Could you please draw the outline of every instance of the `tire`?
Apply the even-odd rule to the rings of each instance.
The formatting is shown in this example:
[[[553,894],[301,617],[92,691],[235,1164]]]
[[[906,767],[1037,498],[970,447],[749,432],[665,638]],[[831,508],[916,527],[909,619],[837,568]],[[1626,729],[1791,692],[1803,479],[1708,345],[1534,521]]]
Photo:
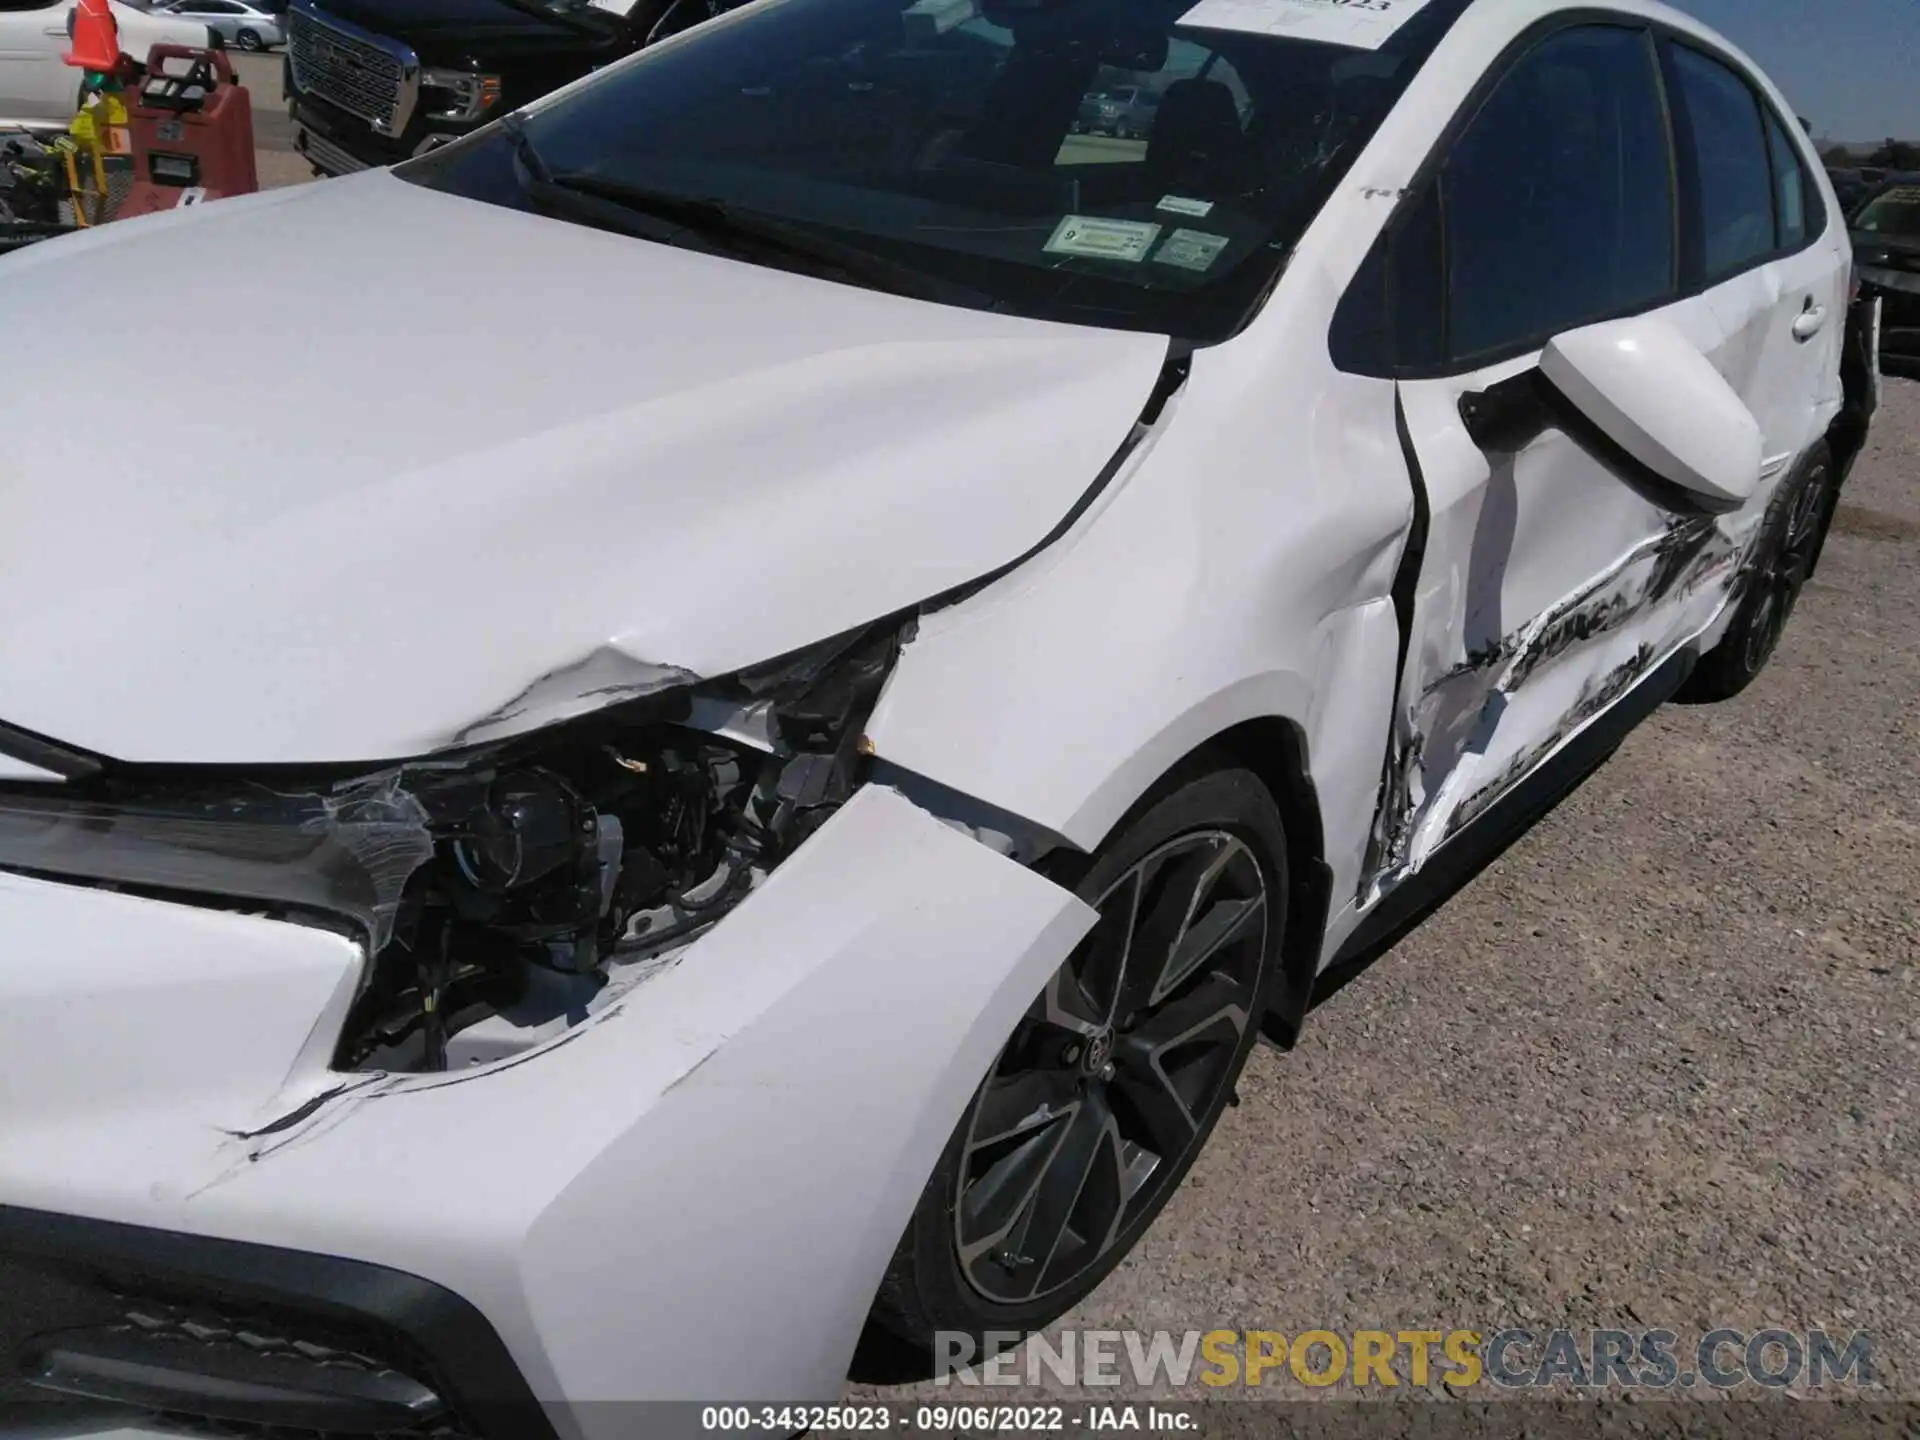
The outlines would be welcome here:
[[[1823,442],[1806,459],[1770,504],[1763,532],[1738,585],[1735,620],[1721,641],[1703,657],[1677,698],[1684,704],[1710,704],[1730,700],[1751,686],[1772,659],[1823,545],[1836,503],[1833,459]]]
[[[259,52],[265,48],[259,35],[253,30],[243,28],[237,32],[236,42],[240,50],[251,53]]]
[[[975,1093],[922,1193],[875,1300],[863,1351],[884,1355],[889,1378],[932,1373],[939,1332],[968,1332],[979,1348],[987,1331],[1028,1333],[1058,1318],[1098,1286],[1150,1226],[1197,1156],[1234,1091],[1280,973],[1288,881],[1283,820],[1270,794],[1250,771],[1222,768],[1174,785],[1143,802],[1078,874],[1057,876],[1103,917],[1034,1002]],[[1182,965],[1137,963],[1155,954]]]

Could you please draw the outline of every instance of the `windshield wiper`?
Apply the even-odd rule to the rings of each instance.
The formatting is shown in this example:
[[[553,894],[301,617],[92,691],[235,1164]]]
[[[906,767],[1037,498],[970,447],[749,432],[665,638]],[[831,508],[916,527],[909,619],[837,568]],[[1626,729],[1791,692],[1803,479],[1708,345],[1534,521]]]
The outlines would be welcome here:
[[[499,122],[500,130],[509,137],[515,157],[531,179],[540,185],[552,185],[552,173],[525,130],[523,121],[517,113],[502,118]]]
[[[811,229],[756,212],[742,211],[718,200],[685,195],[586,172],[551,170],[516,119],[501,122],[529,179],[531,194],[593,218],[572,201],[587,200],[603,222],[609,219],[602,207],[610,206],[627,215],[667,226],[666,234],[654,223],[622,228],[648,239],[671,240],[676,233],[688,234],[732,254],[770,256],[798,262],[805,271],[904,296],[979,309],[995,309],[998,303],[991,295],[938,278]]]

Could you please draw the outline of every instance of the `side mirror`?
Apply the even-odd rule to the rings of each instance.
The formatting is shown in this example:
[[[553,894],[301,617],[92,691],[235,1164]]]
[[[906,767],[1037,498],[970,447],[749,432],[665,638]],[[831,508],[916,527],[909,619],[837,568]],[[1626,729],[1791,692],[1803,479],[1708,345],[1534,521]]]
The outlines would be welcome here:
[[[1757,493],[1763,461],[1763,435],[1751,410],[1705,356],[1671,323],[1646,316],[1592,326],[1556,337],[1542,354],[1541,373],[1566,400],[1610,441],[1663,480],[1692,493],[1716,511],[1737,509]]]

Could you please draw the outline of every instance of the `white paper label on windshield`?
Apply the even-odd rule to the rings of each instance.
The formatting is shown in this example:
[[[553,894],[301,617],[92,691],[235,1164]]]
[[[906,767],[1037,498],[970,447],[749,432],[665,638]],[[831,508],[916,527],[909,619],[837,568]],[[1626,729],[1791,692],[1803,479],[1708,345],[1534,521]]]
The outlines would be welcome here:
[[[1143,260],[1161,231],[1159,224],[1068,215],[1061,221],[1044,247],[1047,253],[1138,263]]]
[[[1186,27],[1239,31],[1329,43],[1370,50],[1379,49],[1409,20],[1427,6],[1430,0],[1201,0],[1177,22]]]
[[[1208,232],[1179,228],[1171,234],[1153,257],[1155,263],[1171,265],[1196,272],[1205,272],[1229,245],[1228,237]]]
[[[1214,204],[1209,201],[1172,195],[1167,195],[1161,199],[1156,207],[1159,210],[1190,217],[1203,218],[1211,212]]]

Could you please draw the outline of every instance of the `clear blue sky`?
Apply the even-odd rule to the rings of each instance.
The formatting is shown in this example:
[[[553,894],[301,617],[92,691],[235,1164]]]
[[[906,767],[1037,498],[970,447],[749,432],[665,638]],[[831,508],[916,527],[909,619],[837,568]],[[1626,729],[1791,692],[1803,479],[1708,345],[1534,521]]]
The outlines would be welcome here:
[[[1763,66],[1822,138],[1849,140],[1899,138],[1920,141],[1920,0],[1669,0],[1721,32]]]

